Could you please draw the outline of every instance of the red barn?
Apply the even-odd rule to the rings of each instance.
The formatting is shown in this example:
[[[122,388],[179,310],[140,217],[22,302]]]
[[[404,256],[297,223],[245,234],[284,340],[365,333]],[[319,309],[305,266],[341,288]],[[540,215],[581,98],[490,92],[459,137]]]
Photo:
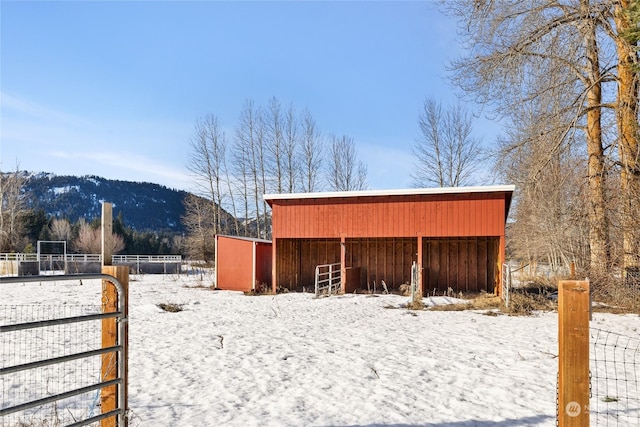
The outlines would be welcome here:
[[[258,239],[233,236],[215,235],[215,242],[216,265],[215,274],[216,287],[223,290],[236,290],[245,292],[260,291],[265,288],[270,289],[271,285],[272,254],[271,241]]]
[[[501,265],[505,260],[505,226],[515,186],[501,186],[310,193],[265,195],[264,198],[272,208],[272,287],[294,290],[313,287],[316,265],[341,262],[343,291],[350,291],[354,288],[369,289],[384,280],[390,291],[410,282],[411,266],[414,261],[420,263],[423,293],[427,294],[435,289],[442,293],[450,288],[456,292],[499,292]]]

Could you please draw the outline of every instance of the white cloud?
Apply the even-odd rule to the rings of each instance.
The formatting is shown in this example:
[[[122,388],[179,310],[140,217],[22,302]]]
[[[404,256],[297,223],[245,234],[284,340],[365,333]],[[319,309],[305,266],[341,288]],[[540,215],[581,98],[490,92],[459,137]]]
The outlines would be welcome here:
[[[0,91],[0,105],[3,116],[17,114],[23,116],[27,116],[32,120],[36,119],[39,123],[46,122],[56,123],[59,125],[74,126],[90,126],[92,123],[81,117],[44,106],[27,99]]]
[[[71,151],[52,150],[46,153],[50,158],[60,160],[67,164],[72,162],[76,171],[84,170],[86,172],[72,172],[79,175],[91,174],[113,179],[140,181],[156,183],[173,188],[186,189],[191,186],[191,179],[187,172],[151,158],[130,152],[84,151]]]
[[[0,136],[1,161],[4,168],[16,162],[21,169],[73,175],[95,175],[107,178],[158,183],[172,188],[187,189],[191,186],[191,181],[183,165],[187,161],[184,152],[191,129],[191,124],[157,120],[147,117],[134,120],[128,117],[108,120],[102,117],[83,117],[59,111],[25,99],[5,93],[0,93],[2,97],[2,132]]]

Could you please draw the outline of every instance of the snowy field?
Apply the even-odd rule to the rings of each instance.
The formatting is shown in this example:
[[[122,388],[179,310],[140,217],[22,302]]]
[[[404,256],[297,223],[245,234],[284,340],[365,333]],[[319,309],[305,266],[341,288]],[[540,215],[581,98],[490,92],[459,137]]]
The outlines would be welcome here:
[[[484,311],[410,311],[404,308],[409,298],[395,295],[347,295],[316,299],[312,294],[292,293],[267,296],[246,296],[241,293],[210,290],[211,278],[197,276],[130,276],[129,401],[133,426],[487,426],[556,426],[557,312],[541,313],[528,317],[490,316]],[[0,305],[45,303],[58,305],[99,304],[100,281],[80,283],[66,282],[2,285]],[[592,326],[632,336],[640,336],[639,316],[595,313]],[[424,300],[427,305],[452,303],[457,301],[442,296]],[[164,312],[158,304],[180,304],[181,312]]]

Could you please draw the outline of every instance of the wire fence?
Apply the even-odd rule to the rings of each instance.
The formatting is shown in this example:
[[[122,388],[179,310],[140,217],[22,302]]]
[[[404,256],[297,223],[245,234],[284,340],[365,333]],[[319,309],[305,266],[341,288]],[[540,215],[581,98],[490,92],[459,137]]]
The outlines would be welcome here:
[[[589,281],[564,280],[559,282],[558,303],[558,348],[557,421],[559,426],[611,426],[640,427],[640,332],[635,328],[623,334],[591,327],[590,322],[591,299]]]
[[[0,304],[0,427],[97,426],[101,420],[109,418],[122,422],[126,405],[119,401],[116,410],[110,403],[105,406],[105,398],[110,398],[109,390],[116,387],[121,396],[125,386],[125,371],[121,369],[126,334],[120,325],[114,335],[115,345],[105,341],[105,325],[125,323],[123,303],[118,303],[118,311],[104,310],[112,304],[110,294],[104,292],[116,279],[105,274],[93,275],[17,278],[0,278],[0,286],[5,294],[5,303],[14,295],[22,295],[28,302],[17,304]],[[44,299],[52,297],[50,287],[55,287],[58,297],[52,300]],[[106,285],[99,279],[107,279],[110,283]],[[124,288],[119,283],[118,294]],[[50,288],[45,292],[39,292],[44,287]]]
[[[640,334],[635,337],[623,335],[590,327],[590,373],[591,377],[590,404],[590,420],[592,425],[599,426],[633,426],[640,427]]]
[[[96,350],[101,349],[101,319],[96,320],[3,332],[0,336],[1,359],[3,372],[0,378],[0,389],[2,397],[0,404],[0,410],[5,410],[81,388],[87,387],[100,382],[101,364],[101,355],[97,354],[92,356],[13,372],[9,368]],[[30,426],[69,425],[83,419],[90,418],[100,413],[100,389],[3,415],[0,421],[1,427]],[[61,306],[33,305],[0,305],[0,322],[3,326],[23,323],[44,321],[96,314],[101,312],[101,305]]]

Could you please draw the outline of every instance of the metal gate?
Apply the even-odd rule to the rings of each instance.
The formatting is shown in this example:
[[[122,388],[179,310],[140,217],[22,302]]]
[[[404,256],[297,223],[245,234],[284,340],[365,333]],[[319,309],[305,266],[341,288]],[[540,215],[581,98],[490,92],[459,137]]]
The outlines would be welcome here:
[[[315,295],[319,296],[321,292],[326,290],[330,296],[332,292],[336,293],[340,292],[342,275],[341,263],[334,263],[332,264],[317,265],[315,269]]]
[[[0,291],[16,284],[32,288],[22,292],[35,292],[44,297],[52,295],[51,287],[60,288],[56,282],[65,282],[62,286],[74,283],[86,286],[94,286],[93,280],[100,279],[114,284],[118,295],[115,311],[110,310],[104,294],[96,293],[104,299],[93,305],[49,304],[45,302],[27,305],[0,303],[0,426],[31,425],[56,425],[79,426],[94,424],[111,418],[112,425],[125,426],[126,422],[126,317],[124,287],[115,277],[105,274],[69,275],[18,277],[0,277]],[[115,321],[115,345],[104,346],[103,329],[112,326]]]

